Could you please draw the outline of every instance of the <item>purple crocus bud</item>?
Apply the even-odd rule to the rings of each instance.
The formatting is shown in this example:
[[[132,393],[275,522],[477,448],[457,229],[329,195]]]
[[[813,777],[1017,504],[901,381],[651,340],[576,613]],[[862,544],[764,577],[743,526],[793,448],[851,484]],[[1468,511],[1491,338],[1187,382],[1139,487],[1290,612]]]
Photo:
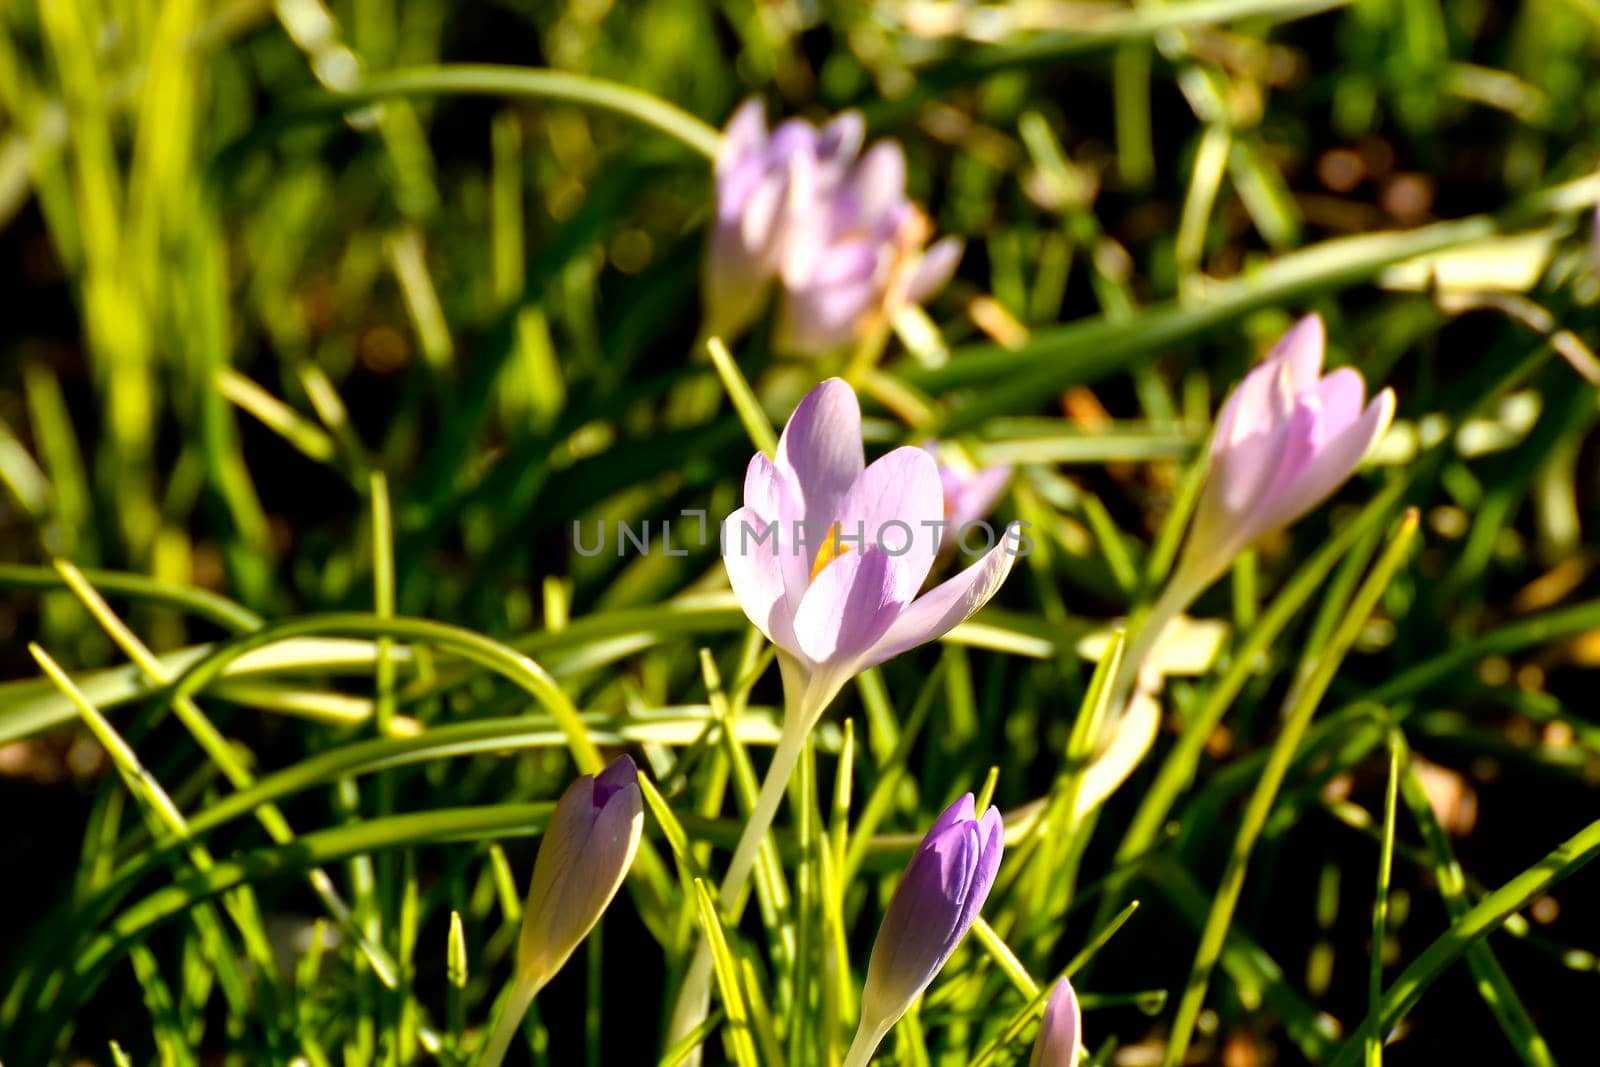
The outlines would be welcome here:
[[[1234,391],[1218,419],[1211,442],[1209,474],[1173,585],[1202,589],[1225,570],[1236,555],[1265,534],[1288,525],[1330,495],[1350,474],[1392,421],[1395,399],[1389,388],[1365,404],[1365,384],[1360,372],[1348,367],[1321,374],[1326,339],[1321,318],[1313,313],[1300,320]]]
[[[1080,1009],[1075,992],[1069,980],[1063,976],[1055,985],[1046,1005],[1043,1018],[1030,1061],[1029,1067],[1077,1067],[1082,1050]]]
[[[615,895],[634,858],[642,831],[642,798],[635,762],[623,754],[597,776],[585,775],[573,782],[561,797],[547,827],[538,852],[521,927],[517,955],[517,980],[535,990],[549,980],[588,934]]]
[[[943,548],[957,543],[962,530],[970,523],[976,523],[986,518],[1004,492],[1012,474],[1012,468],[1008,465],[991,466],[970,472],[939,462],[939,473],[943,492],[945,517],[949,524],[943,531]],[[923,444],[924,449],[937,458],[937,444],[930,441]]]
[[[947,808],[932,827],[910,861],[890,903],[873,947],[862,996],[860,1024],[845,1065],[867,1062],[881,1040],[931,982],[977,918],[997,875],[1003,849],[1003,826],[999,810],[991,806],[981,818],[975,818],[974,797],[968,793]]]
[[[864,462],[859,404],[852,388],[840,379],[828,379],[803,398],[781,435],[774,461],[758,453],[746,469],[745,505],[728,516],[722,531],[723,559],[734,591],[748,618],[777,646],[790,698],[812,722],[853,675],[950,631],[988,602],[1009,573],[1020,544],[1009,532],[973,565],[919,596],[939,549],[945,504],[936,461],[920,447],[899,447],[867,466]]]

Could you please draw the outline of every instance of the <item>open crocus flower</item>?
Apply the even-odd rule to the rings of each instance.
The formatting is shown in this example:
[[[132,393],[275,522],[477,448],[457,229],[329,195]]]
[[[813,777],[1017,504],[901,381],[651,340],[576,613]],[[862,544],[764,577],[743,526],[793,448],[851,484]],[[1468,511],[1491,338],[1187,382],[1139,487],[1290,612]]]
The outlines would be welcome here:
[[[946,509],[937,463],[923,448],[898,447],[869,466],[864,465],[858,400],[843,380],[830,379],[817,386],[799,405],[781,435],[775,462],[758,453],[747,468],[744,506],[730,515],[723,528],[723,555],[730,582],[747,616],[777,647],[792,705],[814,720],[851,677],[906,650],[942,636],[989,601],[1009,572],[1017,552],[1009,533],[969,568],[919,596],[939,547]]]
[[[1235,389],[1219,417],[1212,439],[1207,480],[1174,581],[1204,586],[1224,572],[1238,554],[1268,532],[1287,526],[1326,498],[1345,481],[1392,421],[1395,399],[1387,388],[1366,404],[1364,380],[1359,372],[1347,366],[1322,375],[1326,333],[1320,316],[1312,314],[1301,319]]]
[[[886,912],[872,950],[863,991],[859,1027],[844,1067],[864,1067],[886,1034],[929,985],[975,921],[996,878],[1003,850],[1003,825],[999,810],[991,806],[980,819],[976,817],[974,798],[969,792],[942,812],[912,858]]]
[[[970,523],[979,522],[986,518],[1000,498],[1011,478],[1012,468],[1008,465],[989,466],[971,472],[939,462],[938,468],[943,492],[945,518],[949,524],[944,530],[944,547],[958,543],[962,530]],[[922,446],[938,459],[937,443],[930,441]]]
[[[1043,1018],[1030,1061],[1029,1067],[1077,1067],[1082,1048],[1080,1008],[1074,990],[1069,980],[1063,976],[1056,984],[1047,1002]]]
[[[1010,531],[974,564],[919,596],[938,552],[945,505],[936,462],[923,448],[902,447],[865,466],[858,399],[845,381],[830,378],[813,389],[796,408],[779,439],[775,461],[757,453],[746,470],[745,505],[730,515],[721,528],[724,563],[735,594],[749,619],[777,646],[785,693],[785,711],[778,744],[721,886],[720,904],[734,921],[749,876],[809,732],[834,697],[855,674],[914,647],[943,636],[987,603],[1007,576],[1022,544]],[[669,1041],[680,1041],[705,1018],[709,1002],[712,958],[703,938],[687,970],[669,1028]],[[697,1064],[697,1050],[681,1062]]]
[[[820,129],[802,120],[787,120],[768,133],[760,101],[752,98],[736,111],[725,132],[715,165],[717,207],[705,267],[708,333],[729,337],[745,329],[760,311],[772,282],[779,281],[783,290],[774,347],[790,354],[817,355],[845,346],[867,334],[905,303],[922,301],[946,284],[960,257],[961,242],[949,238],[925,249],[932,227],[905,194],[905,160],[898,145],[883,141],[860,154],[864,127],[859,113],[845,112]]]

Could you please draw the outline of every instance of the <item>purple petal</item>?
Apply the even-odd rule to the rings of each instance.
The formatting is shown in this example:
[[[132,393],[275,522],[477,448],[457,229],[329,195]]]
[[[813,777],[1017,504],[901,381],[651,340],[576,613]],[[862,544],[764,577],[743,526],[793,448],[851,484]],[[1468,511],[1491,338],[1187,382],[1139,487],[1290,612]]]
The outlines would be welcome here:
[[[613,761],[596,777],[592,802],[596,808],[603,808],[620,791],[629,787],[638,790],[638,772],[636,764],[629,755],[623,754]]]
[[[775,128],[768,142],[766,152],[768,159],[775,163],[784,163],[796,154],[803,151],[815,154],[818,146],[818,132],[814,126],[804,120],[795,118],[784,121]]]
[[[925,836],[925,841],[939,834],[946,829],[959,823],[975,821],[975,800],[973,794],[968,792],[949,805],[934,822]]]
[[[737,229],[736,225],[755,189],[768,172],[765,160],[755,157],[737,161],[717,177],[717,220],[719,224]]]
[[[779,219],[785,204],[788,186],[784,175],[770,172],[763,176],[750,192],[739,217],[739,240],[753,258],[764,265],[774,258],[779,241]]]
[[[919,645],[939,638],[971,616],[992,598],[1009,573],[1015,559],[1016,547],[1009,543],[1009,537],[1004,537],[976,563],[921,596],[902,612],[864,660],[861,669],[876,665]]]
[[[1331,372],[1314,385],[1310,392],[1319,410],[1317,439],[1319,443],[1328,441],[1342,432],[1361,417],[1365,401],[1365,382],[1360,373],[1351,367],[1341,367]]]
[[[957,939],[967,931],[976,919],[991,889],[998,872],[1003,852],[1004,829],[1000,811],[991,805],[975,826],[979,850],[968,891],[962,908]]]
[[[982,469],[969,475],[946,468],[940,468],[945,497],[945,516],[951,525],[946,531],[946,543],[952,542],[965,524],[982,520],[987,516],[1006,489],[1012,474],[1011,467],[1002,465]]]
[[[970,823],[962,823],[928,835],[911,860],[884,916],[869,960],[866,993],[898,1017],[918,994],[931,982],[960,939],[956,929],[977,856],[978,844]]]
[[[815,542],[823,536],[820,522],[814,534],[803,529],[797,533],[794,522],[805,520],[803,505],[792,476],[767,459],[765,455],[756,453],[747,469],[745,488],[746,508],[754,511],[761,523],[747,536],[740,526],[726,525],[730,537],[741,538],[733,545],[742,550],[745,546],[776,559],[786,603],[782,611],[769,617],[771,630],[763,629],[763,633],[784,635],[779,647],[793,647],[792,618],[810,581],[810,570],[817,546],[812,544],[809,551],[803,551],[798,539],[805,535]],[[755,541],[767,533],[767,523],[777,523],[772,539],[756,546]]]
[[[1273,501],[1269,529],[1292,522],[1328,497],[1351,475],[1375,442],[1383,435],[1392,421],[1395,400],[1392,390],[1386,389],[1375,397],[1359,418],[1320,446],[1315,455],[1300,472],[1293,485]]]
[[[905,201],[906,164],[903,152],[898,144],[892,141],[880,141],[872,146],[861,158],[851,174],[850,184],[856,197],[860,224],[867,226],[897,210]]]
[[[784,531],[780,528],[768,536],[769,520],[747,506],[734,511],[724,523],[723,563],[735,596],[748,619],[770,640],[781,648],[797,648],[793,626],[793,608],[786,581],[785,565],[794,552],[784,547]]]
[[[793,627],[800,652],[813,664],[853,663],[876,643],[900,612],[901,602],[896,599],[893,561],[885,554],[869,547],[866,551],[848,550],[824,566],[811,582],[794,616]]]
[[[894,578],[894,595],[901,605],[911,602],[925,580],[939,548],[938,525],[944,515],[943,496],[936,462],[923,449],[907,446],[893,450],[866,467],[848,491],[841,506],[839,520],[845,532],[864,535],[866,544],[890,555]]]
[[[861,146],[864,135],[864,121],[860,111],[848,110],[837,115],[821,129],[817,142],[817,153],[819,158],[833,162],[847,163],[855,157]]]
[[[1047,1002],[1037,1041],[1028,1067],[1078,1067],[1080,1052],[1081,1015],[1075,992],[1069,980],[1063,976],[1056,984]]]
[[[960,238],[948,237],[938,241],[925,252],[912,275],[907,288],[907,301],[917,304],[924,303],[948,284],[958,265],[964,249],[964,243]]]
[[[819,384],[802,400],[790,418],[779,440],[776,465],[787,473],[797,491],[798,514],[784,516],[786,523],[794,519],[808,519],[820,523],[823,528],[837,520],[844,496],[864,468],[859,402],[852,388],[841,379],[831,378]]]
[[[760,153],[767,143],[767,129],[762,101],[756,97],[750,97],[735,110],[724,131],[719,148],[715,165],[715,172],[719,180],[730,170]]]
[[[1287,361],[1291,386],[1296,393],[1314,387],[1318,381],[1324,359],[1326,341],[1324,324],[1319,314],[1313,312],[1301,318],[1277,343],[1268,355],[1266,362]]]

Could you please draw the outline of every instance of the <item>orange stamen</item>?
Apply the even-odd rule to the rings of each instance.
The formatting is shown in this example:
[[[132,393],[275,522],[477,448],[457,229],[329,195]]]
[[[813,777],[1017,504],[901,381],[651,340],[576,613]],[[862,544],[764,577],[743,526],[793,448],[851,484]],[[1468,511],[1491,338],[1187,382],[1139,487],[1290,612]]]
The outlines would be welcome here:
[[[840,524],[836,522],[829,529],[825,539],[817,554],[811,571],[810,580],[814,580],[828,564],[849,550],[849,546],[842,543],[840,537],[841,529]]]

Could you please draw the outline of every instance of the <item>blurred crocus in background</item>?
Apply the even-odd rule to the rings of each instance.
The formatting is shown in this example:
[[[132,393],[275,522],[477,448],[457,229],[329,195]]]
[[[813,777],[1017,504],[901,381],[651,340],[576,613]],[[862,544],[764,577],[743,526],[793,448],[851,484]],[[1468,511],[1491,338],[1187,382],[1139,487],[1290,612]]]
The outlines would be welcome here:
[[[540,844],[519,933],[515,973],[503,1013],[479,1063],[481,1067],[494,1067],[501,1062],[526,1012],[540,989],[558,972],[610,904],[632,864],[642,831],[642,797],[636,765],[629,755],[621,755],[597,776],[585,775],[573,782],[558,801]]]
[[[1394,392],[1386,388],[1368,402],[1363,375],[1347,366],[1322,374],[1326,343],[1323,320],[1315,312],[1300,319],[1234,389],[1217,420],[1210,440],[1206,481],[1175,570],[1130,643],[1119,670],[1111,707],[1122,708],[1148,655],[1169,622],[1181,613],[1246,550],[1262,537],[1293,522],[1327,498],[1346,481],[1393,420]]]
[[[947,808],[934,823],[909,863],[879,929],[869,961],[857,1031],[843,1067],[865,1067],[883,1039],[937,975],[978,916],[997,875],[1003,851],[1003,826],[1000,812],[992,806],[978,819],[974,799],[969,792]]]
[[[1046,1005],[1042,1021],[1029,1063],[1029,1067],[1077,1067],[1082,1049],[1080,1009],[1075,992],[1069,980],[1063,976],[1054,986]]]
[[[1022,543],[1008,531],[975,563],[919,596],[938,552],[945,505],[937,463],[926,450],[906,445],[865,465],[858,399],[849,385],[837,378],[820,383],[799,403],[779,439],[775,461],[758,452],[747,467],[744,504],[722,525],[723,558],[732,588],[747,617],[776,646],[786,701],[781,735],[760,792],[720,887],[725,909],[739,898],[808,734],[839,691],[854,675],[905,651],[943,636],[987,603],[1008,575]],[[671,1036],[679,1038],[703,1018],[710,979],[710,955],[702,950],[687,973]]]
[[[925,301],[947,283],[960,258],[962,242],[950,237],[928,246],[933,226],[905,192],[906,167],[902,149],[892,141],[880,141],[862,153],[863,123],[859,113],[845,112],[820,129],[801,119],[786,120],[769,133],[760,100],[751,98],[736,111],[724,133],[715,166],[717,205],[705,263],[706,333],[729,338],[743,331],[759,314],[775,281],[780,289],[774,348],[783,353],[813,357],[843,348],[867,337],[905,304]]]
[[[939,459],[939,445],[930,440],[922,445],[937,461],[944,501],[944,516],[948,523],[943,532],[943,547],[947,548],[958,543],[962,529],[968,524],[986,519],[1004,493],[1013,472],[1009,465],[999,465],[970,470],[952,466]]]

